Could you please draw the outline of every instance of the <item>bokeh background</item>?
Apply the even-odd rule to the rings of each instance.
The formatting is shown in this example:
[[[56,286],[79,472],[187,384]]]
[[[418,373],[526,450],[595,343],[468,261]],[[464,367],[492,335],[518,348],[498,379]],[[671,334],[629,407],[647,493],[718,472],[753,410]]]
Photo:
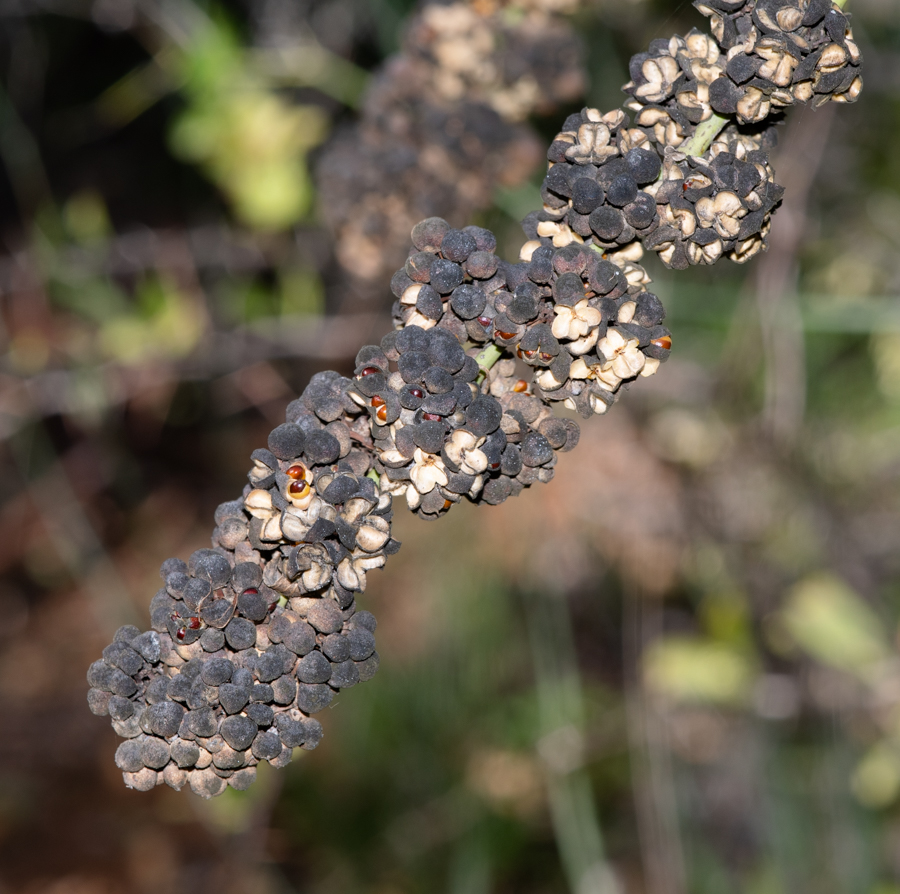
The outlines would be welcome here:
[[[128,792],[112,759],[117,739],[106,721],[87,712],[85,670],[121,623],[146,625],[160,561],[208,545],[215,505],[240,493],[249,457],[315,370],[350,371],[356,350],[390,328],[390,274],[404,261],[410,225],[429,214],[494,228],[509,259],[523,240],[516,221],[538,205],[544,148],[566,114],[587,104],[618,107],[629,57],[653,39],[704,25],[690,5],[666,0],[476,0],[415,6],[410,0],[4,0],[0,5],[0,729],[0,892],[22,894],[270,894],[727,894],[900,894],[900,151],[900,6],[896,0],[850,0],[866,86],[857,105],[795,112],[782,129],[775,171],[788,190],[765,257],[670,275],[651,257],[645,262],[668,309],[674,356],[654,379],[640,380],[607,416],[585,424],[579,449],[560,458],[556,479],[498,507],[462,506],[432,525],[397,511],[395,534],[405,546],[371,582],[362,604],[377,615],[381,671],[324,713],[324,742],[245,791],[204,803],[186,791]]]

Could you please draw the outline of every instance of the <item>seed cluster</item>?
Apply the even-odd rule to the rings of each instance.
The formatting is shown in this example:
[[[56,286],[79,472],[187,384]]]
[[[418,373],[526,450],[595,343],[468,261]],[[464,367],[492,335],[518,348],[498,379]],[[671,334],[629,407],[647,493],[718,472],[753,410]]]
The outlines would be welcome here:
[[[333,233],[337,256],[358,291],[366,294],[370,283],[380,291],[391,270],[403,259],[410,229],[416,221],[437,213],[465,221],[477,210],[489,206],[496,184],[511,188],[523,183],[540,163],[544,146],[526,119],[536,112],[545,114],[583,94],[585,81],[582,46],[569,21],[537,3],[522,4],[515,12],[496,4],[475,4],[460,1],[425,3],[411,18],[400,53],[390,58],[369,87],[359,123],[340,129],[323,154],[317,170],[317,190],[322,214]]]
[[[845,14],[827,0],[771,0],[762,3],[751,0],[703,0],[694,5],[711,17],[715,39],[694,29],[687,36],[653,41],[648,52],[636,54],[630,62],[631,81],[623,88],[630,98],[625,107],[635,114],[632,122],[622,109],[604,114],[591,108],[569,117],[548,151],[548,172],[542,187],[543,211],[534,216],[535,235],[557,246],[586,240],[606,250],[613,261],[638,261],[646,248],[657,252],[666,265],[679,270],[695,264],[714,264],[721,256],[744,263],[764,248],[771,214],[782,198],[783,188],[775,184],[768,154],[775,142],[773,115],[795,103],[855,100],[861,88],[860,57]],[[697,154],[691,143],[699,125],[712,119],[714,113],[733,119],[712,144]]]
[[[623,387],[656,371],[672,349],[662,304],[646,287],[651,280],[638,262],[647,247],[672,268],[715,263],[722,255],[742,263],[764,248],[770,215],[782,197],[766,154],[775,142],[771,112],[796,102],[852,101],[859,90],[859,57],[844,15],[826,0],[703,0],[700,10],[711,16],[715,40],[698,32],[655,43],[632,60],[628,107],[635,115],[586,109],[568,118],[548,151],[549,167],[542,191],[544,206],[522,222],[527,239],[515,264],[497,258],[495,235],[481,227],[454,228],[443,218],[429,217],[413,226],[407,261],[392,279],[394,331],[359,351],[351,379],[332,371],[317,374],[253,459],[242,498],[217,507],[211,548],[162,563],[163,586],[151,602],[151,631],[124,626],[89,671],[88,703],[95,714],[108,715],[123,741],[115,756],[127,785],[143,791],[163,782],[208,797],[252,783],[260,759],[283,767],[295,747],[314,748],[323,734],[313,715],[330,704],[335,693],[372,677],[378,667],[374,617],[355,606],[368,574],[401,546],[391,536],[392,497],[401,496],[419,517],[437,519],[462,499],[494,505],[553,475],[558,454],[577,445],[579,425],[552,412],[560,405],[586,418],[605,413]],[[434,56],[446,69],[474,22],[471,10],[453,3],[431,8]],[[456,78],[486,84],[478,52],[462,52]],[[716,111],[733,119],[699,148],[694,138]]]
[[[290,760],[293,747],[314,748],[322,737],[321,725],[310,717],[330,704],[334,693],[371,678],[378,668],[373,615],[356,609],[355,594],[365,589],[367,572],[379,567],[400,544],[390,538],[391,496],[378,492],[373,480],[364,476],[370,467],[369,452],[354,445],[356,417],[368,418],[346,394],[351,381],[330,372],[315,376],[301,397],[287,408],[288,421],[270,432],[267,448],[254,451],[243,498],[221,504],[216,511],[212,548],[194,552],[187,563],[169,558],[160,569],[164,584],[151,602],[151,632],[124,626],[88,672],[89,704],[95,714],[110,715],[115,731],[125,739],[115,755],[127,786],[144,790],[164,782],[178,789],[186,783],[203,798],[218,795],[228,785],[242,790],[252,782],[260,759],[281,767]]]
[[[849,16],[829,0],[695,0],[695,7],[710,18],[711,29],[723,52],[713,64],[721,68],[718,76],[707,84],[707,101],[718,115],[736,115],[740,123],[757,123],[773,111],[799,103],[812,103],[816,108],[829,101],[853,102],[863,88],[860,73],[861,58],[849,24]]]

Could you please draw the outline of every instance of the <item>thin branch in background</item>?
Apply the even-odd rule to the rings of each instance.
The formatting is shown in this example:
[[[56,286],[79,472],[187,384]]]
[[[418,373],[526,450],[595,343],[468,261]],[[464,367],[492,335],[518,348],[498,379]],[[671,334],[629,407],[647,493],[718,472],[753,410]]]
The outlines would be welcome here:
[[[563,867],[572,894],[619,894],[620,886],[604,854],[603,838],[596,811],[590,779],[584,767],[584,705],[567,601],[563,595],[529,590],[523,597],[535,674],[540,723],[540,738],[536,747],[545,767],[553,828]]]
[[[635,803],[647,894],[686,894],[687,889],[684,857],[680,839],[676,798],[670,755],[666,746],[664,724],[646,697],[640,673],[640,663],[644,645],[661,633],[662,609],[659,603],[632,586],[625,594],[623,623],[625,696],[631,755],[632,786]]]
[[[768,252],[757,266],[754,279],[756,300],[761,330],[764,359],[765,390],[762,417],[763,429],[780,445],[787,448],[794,442],[803,420],[806,398],[805,348],[803,328],[796,287],[798,271],[797,257],[807,229],[810,190],[821,162],[833,118],[833,105],[814,111],[804,110],[792,117],[775,164],[781,181],[787,189],[783,206],[773,220]]]

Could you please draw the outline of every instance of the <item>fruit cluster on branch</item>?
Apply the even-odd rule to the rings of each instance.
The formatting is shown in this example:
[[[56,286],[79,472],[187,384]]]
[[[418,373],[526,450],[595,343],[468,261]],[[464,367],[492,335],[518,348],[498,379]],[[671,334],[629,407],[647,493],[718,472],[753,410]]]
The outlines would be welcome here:
[[[109,717],[123,741],[115,755],[128,787],[145,790],[163,782],[208,797],[252,783],[260,760],[283,767],[296,747],[314,748],[323,732],[313,715],[329,705],[337,692],[371,678],[378,666],[373,615],[356,607],[368,574],[400,547],[390,536],[393,496],[423,518],[438,518],[462,500],[495,505],[552,476],[558,453],[575,448],[580,432],[574,420],[553,415],[563,405],[585,418],[604,413],[631,381],[654,374],[671,350],[671,334],[662,326],[665,312],[639,262],[646,247],[675,269],[728,257],[742,263],[764,248],[769,219],[782,197],[768,158],[780,109],[798,102],[853,101],[860,91],[859,58],[845,14],[823,0],[718,0],[697,4],[712,20],[713,37],[695,32],[655,43],[632,60],[626,112],[588,109],[569,117],[549,149],[543,208],[523,221],[527,240],[514,264],[498,259],[494,234],[480,227],[453,228],[442,218],[429,218],[413,227],[408,261],[392,278],[395,330],[358,353],[352,378],[328,371],[316,375],[252,459],[243,495],[217,508],[211,548],[162,563],[163,585],[151,603],[151,632],[124,626],[88,672],[90,710]]]

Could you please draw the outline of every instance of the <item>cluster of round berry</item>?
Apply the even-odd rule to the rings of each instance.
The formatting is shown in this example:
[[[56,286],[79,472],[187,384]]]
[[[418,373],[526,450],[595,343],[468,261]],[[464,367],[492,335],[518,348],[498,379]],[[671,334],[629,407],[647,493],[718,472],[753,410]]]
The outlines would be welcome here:
[[[678,270],[694,264],[711,264],[723,256],[742,263],[764,249],[770,216],[784,192],[774,181],[768,154],[775,141],[773,114],[796,102],[853,101],[861,90],[860,57],[845,15],[827,0],[768,0],[715,0],[698,8],[712,16],[716,40],[693,29],[687,36],[653,41],[648,52],[637,54],[630,62],[631,81],[624,87],[634,122],[620,109],[605,114],[590,108],[569,117],[548,151],[549,168],[542,189],[544,206],[537,219],[537,236],[550,238],[555,246],[587,240],[605,249],[612,259],[639,260],[645,248],[656,251],[666,265]],[[698,127],[716,122],[725,129],[713,140],[697,145]]]
[[[256,450],[242,499],[221,504],[216,511],[213,548],[195,551],[187,563],[169,558],[160,569],[164,584],[151,602],[151,632],[124,626],[88,672],[90,708],[96,714],[110,716],[117,733],[126,739],[115,755],[128,786],[144,790],[163,782],[179,789],[185,783],[205,798],[220,793],[226,785],[242,789],[252,782],[259,759],[279,766],[289,762],[293,747],[314,748],[321,737],[321,726],[310,717],[330,704],[334,693],[371,678],[378,667],[372,614],[356,610],[355,594],[365,589],[367,571],[383,566],[386,556],[400,547],[390,536],[391,501],[368,476],[371,450],[355,446],[353,426],[361,416],[369,444],[367,417],[347,393],[352,382],[331,372],[315,376],[301,398],[288,406],[288,421],[271,431],[267,449]]]
[[[410,229],[417,220],[437,213],[462,221],[489,204],[497,183],[513,188],[527,181],[542,158],[543,144],[526,120],[534,113],[546,114],[583,94],[585,79],[582,46],[569,20],[557,14],[561,4],[517,3],[514,10],[505,5],[453,1],[425,4],[410,18],[400,50],[371,81],[359,123],[339,129],[323,153],[316,172],[320,209],[335,238],[336,255],[358,289],[383,288],[383,281],[404,255]]]
[[[259,760],[284,766],[295,747],[314,748],[323,732],[311,715],[330,704],[334,693],[370,678],[378,667],[372,614],[356,609],[355,594],[365,590],[366,575],[400,547],[391,537],[392,497],[403,495],[409,508],[423,518],[437,518],[463,499],[496,505],[537,481],[550,481],[558,454],[578,444],[578,425],[551,412],[559,404],[587,418],[606,412],[624,385],[655,372],[672,348],[662,303],[645,288],[651,280],[638,262],[646,245],[673,269],[728,257],[742,262],[764,248],[769,215],[781,197],[766,154],[772,143],[772,126],[748,126],[751,90],[766,96],[766,112],[790,102],[781,92],[782,65],[791,71],[791,101],[856,98],[858,57],[844,16],[820,0],[708,0],[717,41],[697,33],[656,43],[632,61],[633,127],[622,110],[604,114],[590,108],[569,117],[550,148],[543,208],[524,219],[526,241],[515,264],[496,258],[496,237],[481,227],[452,228],[443,218],[430,217],[413,227],[407,262],[393,277],[395,331],[359,351],[352,379],[331,371],[317,374],[253,458],[242,498],[218,506],[211,548],[162,565],[164,585],[151,602],[151,632],[124,626],[89,672],[89,704],[126,739],[115,754],[128,786],[144,790],[163,782],[208,797],[252,783]],[[716,108],[730,115],[700,148],[693,142]],[[745,91],[726,109],[720,105],[725,77]],[[792,61],[773,63],[770,50],[780,39]]]
[[[817,107],[829,101],[853,102],[863,88],[860,73],[861,58],[845,13],[832,0],[695,0],[696,9],[710,17],[711,29],[723,52],[716,62],[721,71],[708,85],[708,102],[719,115],[736,115],[740,123],[759,123],[772,111],[800,103],[811,103]]]

